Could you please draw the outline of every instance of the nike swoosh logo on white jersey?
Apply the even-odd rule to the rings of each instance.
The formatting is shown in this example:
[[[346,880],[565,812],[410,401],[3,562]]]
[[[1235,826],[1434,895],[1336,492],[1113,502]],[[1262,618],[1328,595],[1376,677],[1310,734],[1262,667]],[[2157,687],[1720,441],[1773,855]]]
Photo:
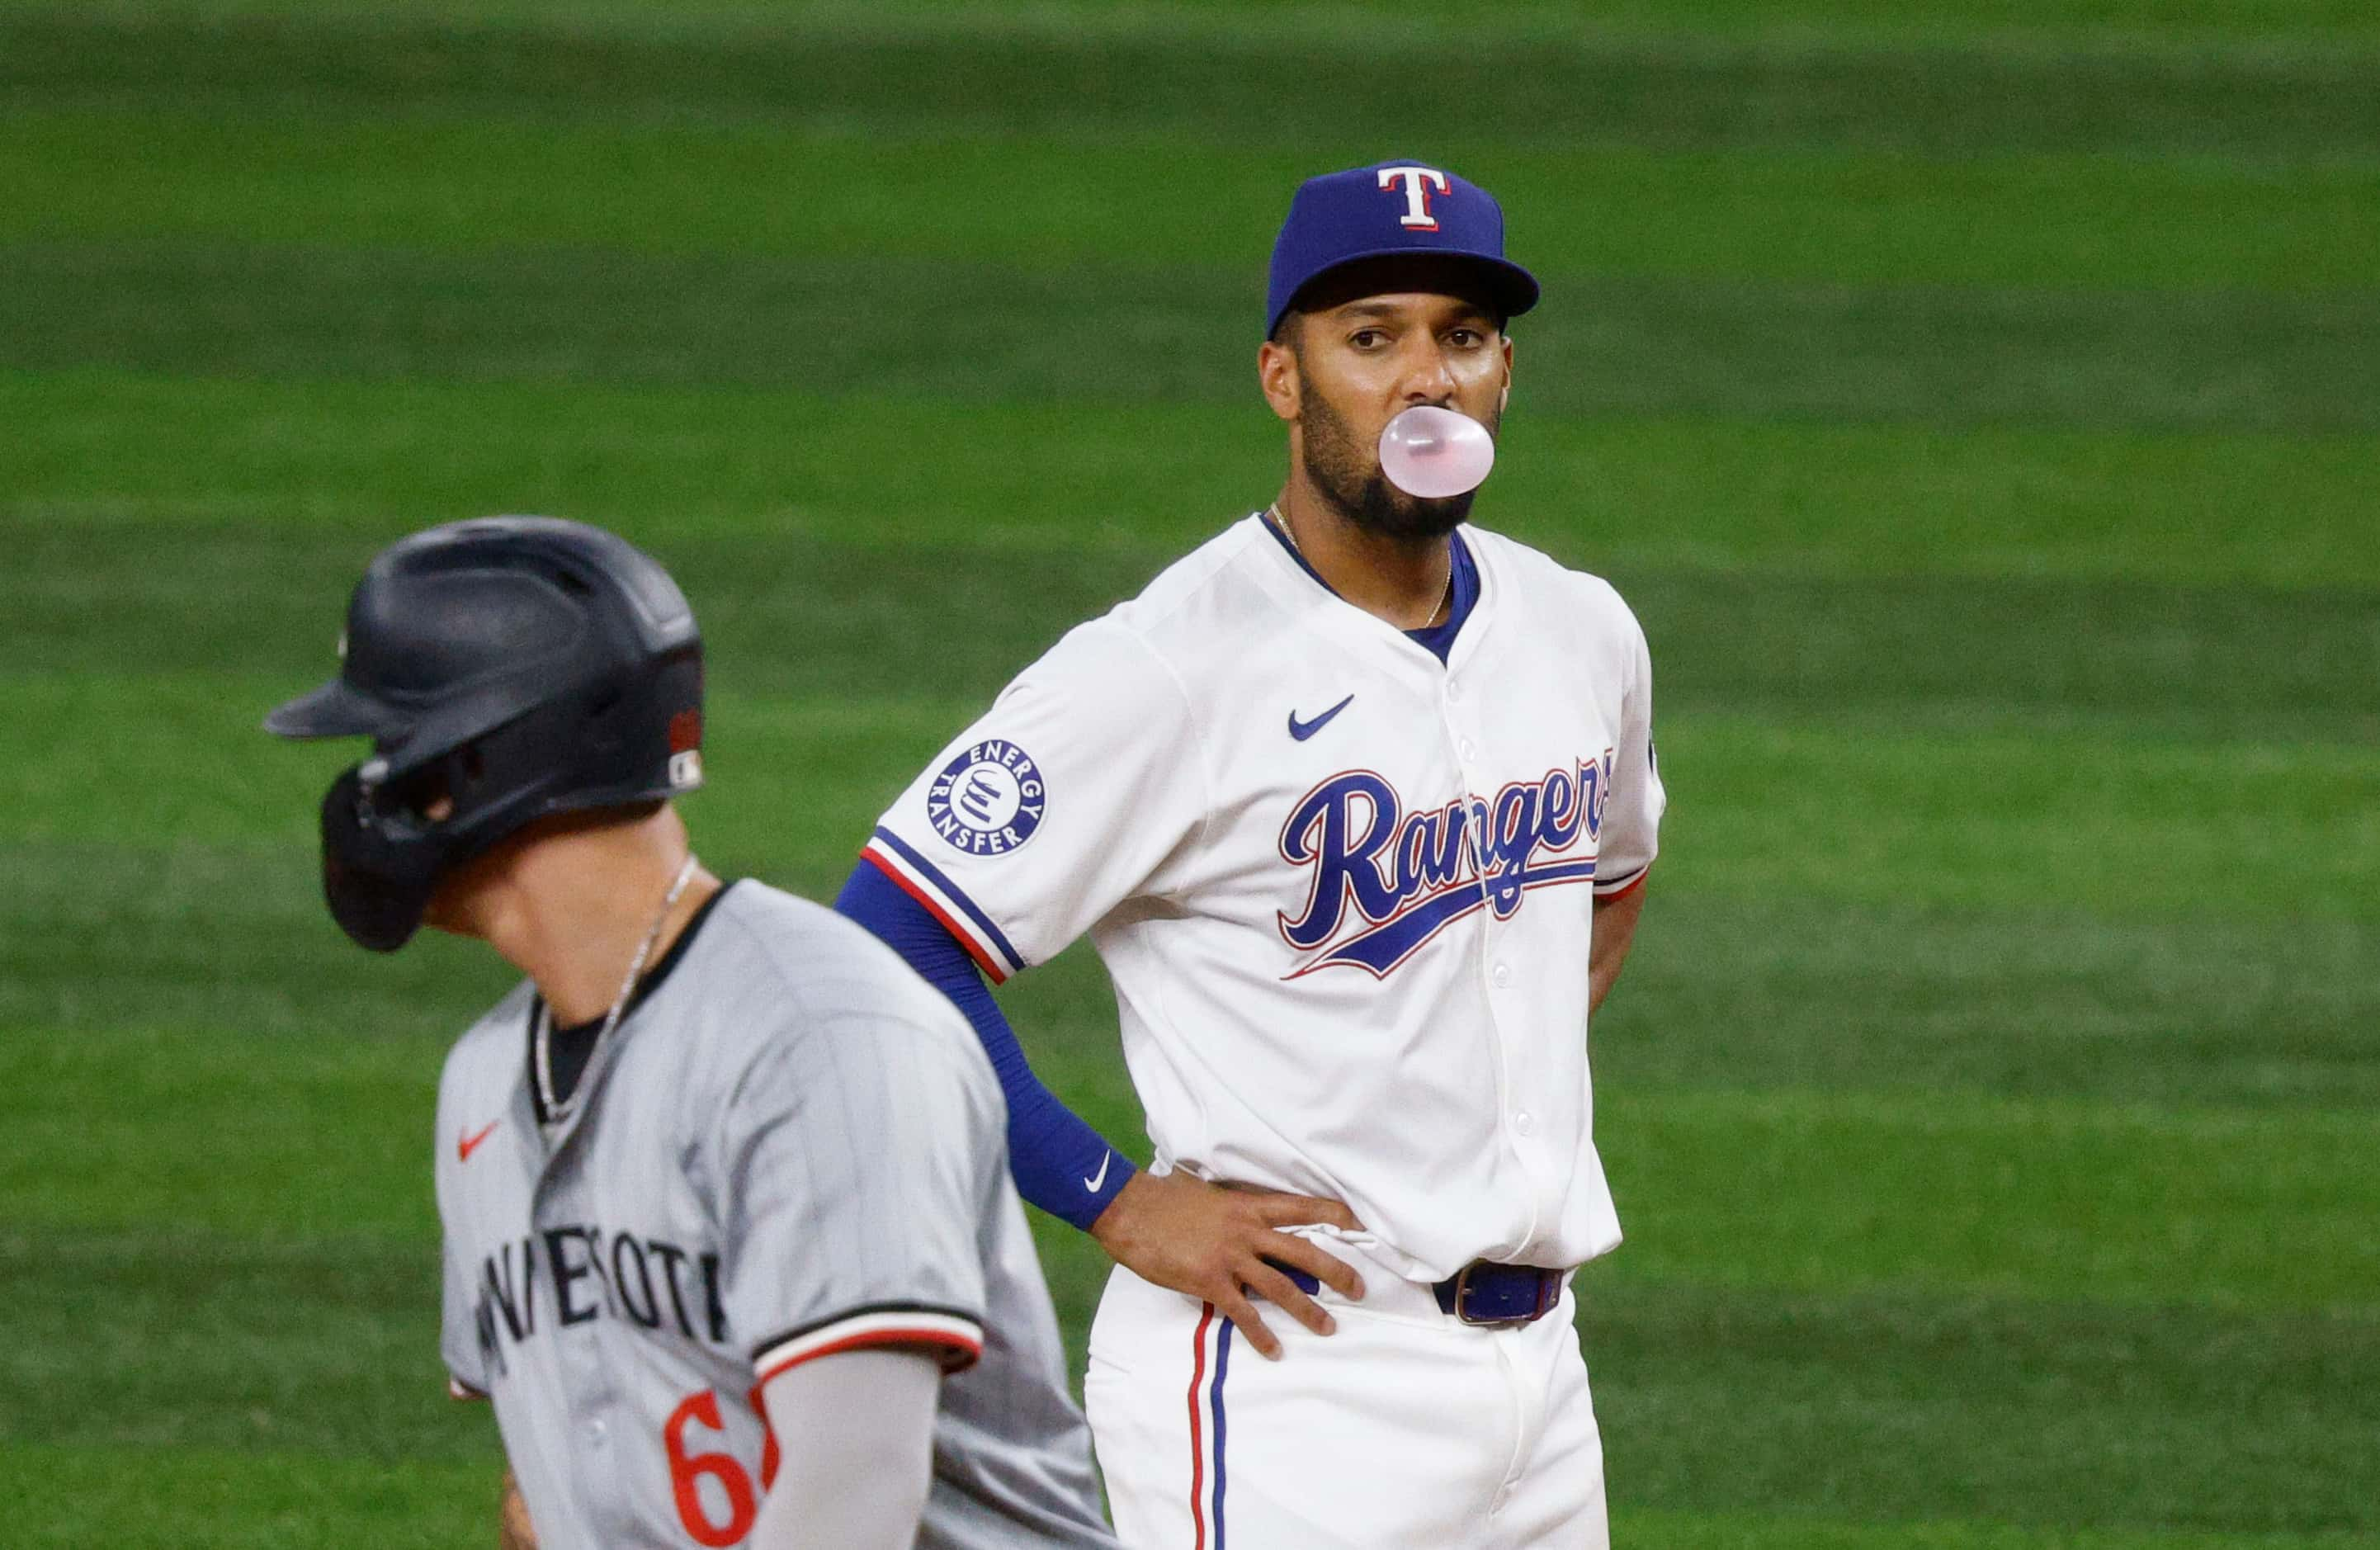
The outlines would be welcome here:
[[[1313,736],[1351,703],[1354,697],[1353,693],[1312,720],[1301,723],[1293,709],[1288,714],[1288,731],[1294,740],[1304,741]]]
[[[1102,1186],[1112,1160],[1112,1153],[1109,1152],[1103,1158],[1101,1166],[1095,1177],[1086,1178],[1083,1181],[1087,1192],[1097,1193]]]

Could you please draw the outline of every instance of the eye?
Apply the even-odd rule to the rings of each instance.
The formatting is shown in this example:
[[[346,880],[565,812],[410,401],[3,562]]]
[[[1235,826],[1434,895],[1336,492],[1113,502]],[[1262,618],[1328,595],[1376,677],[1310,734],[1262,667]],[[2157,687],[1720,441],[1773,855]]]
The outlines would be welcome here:
[[[1349,336],[1349,342],[1353,348],[1360,351],[1369,351],[1382,347],[1389,341],[1385,331],[1376,328],[1364,328],[1356,331]]]
[[[1479,348],[1486,343],[1486,337],[1479,330],[1467,326],[1458,326],[1449,332],[1447,337],[1449,345],[1461,349],[1472,349]]]

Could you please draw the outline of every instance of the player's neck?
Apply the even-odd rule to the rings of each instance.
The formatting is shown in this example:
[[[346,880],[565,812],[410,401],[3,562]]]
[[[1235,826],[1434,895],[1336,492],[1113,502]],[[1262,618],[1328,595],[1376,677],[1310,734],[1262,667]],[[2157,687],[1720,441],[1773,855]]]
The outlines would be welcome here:
[[[1372,531],[1347,519],[1300,470],[1293,476],[1274,508],[1301,556],[1339,596],[1402,630],[1421,629],[1439,621],[1450,598],[1453,557],[1447,535],[1403,538]]]
[[[674,812],[666,808],[642,821],[540,836],[510,856],[473,899],[471,929],[535,982],[557,1025],[573,1026],[604,1018],[620,994],[624,979],[688,855],[686,830]],[[660,962],[705,901],[722,887],[719,879],[698,866],[655,934],[645,968]]]

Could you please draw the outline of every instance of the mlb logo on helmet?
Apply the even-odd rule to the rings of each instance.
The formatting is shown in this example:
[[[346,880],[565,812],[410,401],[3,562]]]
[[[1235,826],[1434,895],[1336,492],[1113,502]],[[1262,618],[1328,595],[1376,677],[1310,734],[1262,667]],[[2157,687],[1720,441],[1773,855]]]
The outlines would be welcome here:
[[[699,746],[702,737],[702,714],[698,707],[676,712],[668,724],[668,738],[671,753],[668,764],[668,779],[673,787],[686,789],[699,787],[704,779]]]
[[[1432,255],[1470,261],[1477,266],[1507,319],[1528,311],[1538,299],[1538,287],[1531,274],[1504,256],[1504,221],[1500,205],[1487,190],[1442,169],[1410,161],[1393,160],[1307,179],[1297,190],[1275,244],[1269,274],[1267,333],[1269,336],[1304,287],[1342,266],[1363,260],[1404,255]]]

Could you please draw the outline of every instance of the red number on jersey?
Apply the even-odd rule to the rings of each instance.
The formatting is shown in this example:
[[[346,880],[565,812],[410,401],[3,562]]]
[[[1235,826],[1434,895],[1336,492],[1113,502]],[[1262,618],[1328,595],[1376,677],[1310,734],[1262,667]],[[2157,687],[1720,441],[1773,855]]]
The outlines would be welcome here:
[[[781,1462],[780,1445],[768,1413],[762,1385],[757,1385],[749,1391],[748,1399],[763,1426],[764,1441],[761,1472],[761,1487],[764,1492],[772,1488]]]
[[[725,1431],[715,1391],[705,1390],[686,1397],[667,1420],[663,1434],[675,1503],[682,1525],[697,1544],[710,1548],[737,1545],[749,1532],[757,1517],[758,1504],[750,1478],[741,1464],[731,1455],[717,1452],[688,1455],[685,1435],[689,1424],[697,1421],[712,1431]],[[727,1497],[728,1514],[723,1523],[709,1517],[697,1484],[705,1474],[717,1481]]]

